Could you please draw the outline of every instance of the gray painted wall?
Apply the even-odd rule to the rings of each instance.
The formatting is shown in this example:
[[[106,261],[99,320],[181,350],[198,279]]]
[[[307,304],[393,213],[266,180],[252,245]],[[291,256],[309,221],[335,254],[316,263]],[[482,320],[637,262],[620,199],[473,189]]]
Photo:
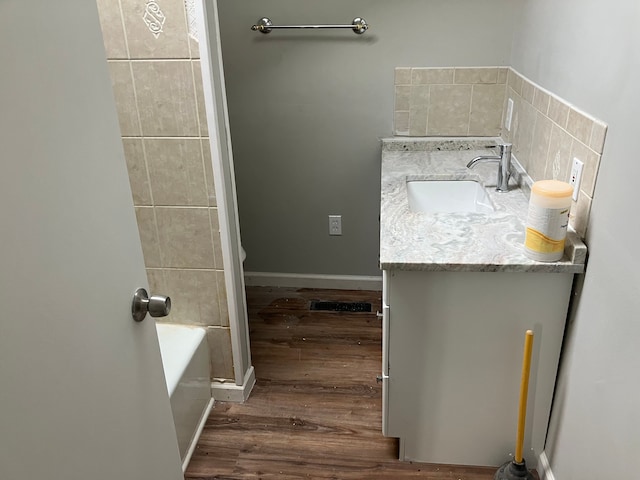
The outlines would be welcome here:
[[[640,235],[637,207],[640,202],[638,148],[638,107],[640,103],[640,55],[637,50],[640,43],[640,3],[623,0],[527,0],[514,39],[512,65],[528,77],[609,124],[587,235],[590,256],[581,294],[576,296],[561,367],[546,450],[557,480],[622,478],[634,475],[625,459],[636,458],[640,443],[640,384],[638,380],[640,368],[640,256],[637,243]]]
[[[236,174],[242,241],[247,253],[245,271],[357,275],[378,275],[379,236],[380,150],[378,138],[392,135],[394,66],[470,66],[509,65],[513,20],[523,1],[519,0],[458,0],[350,0],[301,1],[297,0],[219,0],[222,44]],[[349,31],[277,31],[265,36],[248,28],[264,15],[276,23],[349,23],[356,15],[365,18],[372,28],[360,37]],[[343,236],[328,236],[328,214],[343,215]]]

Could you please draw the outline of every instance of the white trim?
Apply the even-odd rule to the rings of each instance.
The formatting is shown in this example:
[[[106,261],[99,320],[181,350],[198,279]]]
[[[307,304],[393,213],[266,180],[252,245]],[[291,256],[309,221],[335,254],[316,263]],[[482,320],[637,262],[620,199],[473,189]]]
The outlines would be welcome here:
[[[538,468],[538,472],[541,480],[555,480],[555,477],[553,473],[547,456],[545,450],[539,455]]]
[[[221,243],[228,308],[236,386],[244,389],[246,374],[251,364],[247,308],[243,280],[242,263],[234,258],[239,258],[240,238],[232,149],[228,121],[228,111],[226,103],[226,94],[221,56],[219,26],[216,0],[200,0],[195,3],[198,25],[201,69],[203,77],[203,87],[216,194],[219,218]],[[213,74],[215,70],[212,63],[216,58],[221,75],[217,78],[222,95],[222,105],[216,105]],[[214,38],[211,38],[207,14],[210,9],[217,27]],[[224,159],[220,139],[222,133],[226,139],[228,157]],[[225,125],[219,125],[217,111],[222,108]],[[248,354],[248,363],[246,366],[243,356],[245,349]],[[216,55],[212,55],[211,49],[217,49]],[[240,290],[235,287],[239,284],[243,287]]]
[[[246,401],[250,394],[256,381],[254,368],[251,366],[244,377],[244,381],[242,385],[236,385],[232,383],[228,383],[212,382],[211,386],[213,398],[217,401],[240,403],[244,403]]]
[[[192,439],[184,459],[182,463],[182,469],[183,473],[185,472],[196,447],[207,419],[212,408],[215,400],[211,398],[203,412],[195,433]]]
[[[309,288],[320,288],[344,290],[365,290],[382,291],[382,276],[360,276],[338,275],[308,274],[286,273],[256,272],[244,272],[245,285],[250,286],[286,287]]]

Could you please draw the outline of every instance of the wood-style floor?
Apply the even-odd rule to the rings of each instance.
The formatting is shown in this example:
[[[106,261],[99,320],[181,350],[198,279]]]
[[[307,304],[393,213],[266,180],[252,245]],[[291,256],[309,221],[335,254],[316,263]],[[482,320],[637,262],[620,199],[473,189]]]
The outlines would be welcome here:
[[[216,403],[207,422],[185,476],[189,479],[392,479],[416,478],[431,479],[492,480],[495,468],[459,467],[401,462],[397,460],[398,441],[381,435],[381,388],[375,382],[381,368],[381,321],[375,315],[381,304],[380,292],[269,288],[247,288],[252,358],[258,380],[246,404]],[[372,302],[372,313],[322,312],[308,310],[311,300]]]

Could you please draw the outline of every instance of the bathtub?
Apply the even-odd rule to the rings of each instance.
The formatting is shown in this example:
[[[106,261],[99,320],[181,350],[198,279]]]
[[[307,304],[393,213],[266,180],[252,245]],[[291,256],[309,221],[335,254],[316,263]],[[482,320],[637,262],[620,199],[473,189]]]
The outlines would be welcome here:
[[[209,370],[209,353],[204,328],[158,323],[156,325],[167,388],[169,394],[172,411],[182,463],[183,472],[185,471],[213,403]]]

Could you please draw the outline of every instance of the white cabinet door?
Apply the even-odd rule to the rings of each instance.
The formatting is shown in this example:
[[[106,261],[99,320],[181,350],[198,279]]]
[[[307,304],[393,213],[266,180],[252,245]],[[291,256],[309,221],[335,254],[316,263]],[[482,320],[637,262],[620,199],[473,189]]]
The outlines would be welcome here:
[[[95,1],[44,1],[2,0],[0,8],[0,308],[0,479],[128,480],[177,480],[183,477],[153,318],[135,324],[130,313],[133,291],[147,282]]]

